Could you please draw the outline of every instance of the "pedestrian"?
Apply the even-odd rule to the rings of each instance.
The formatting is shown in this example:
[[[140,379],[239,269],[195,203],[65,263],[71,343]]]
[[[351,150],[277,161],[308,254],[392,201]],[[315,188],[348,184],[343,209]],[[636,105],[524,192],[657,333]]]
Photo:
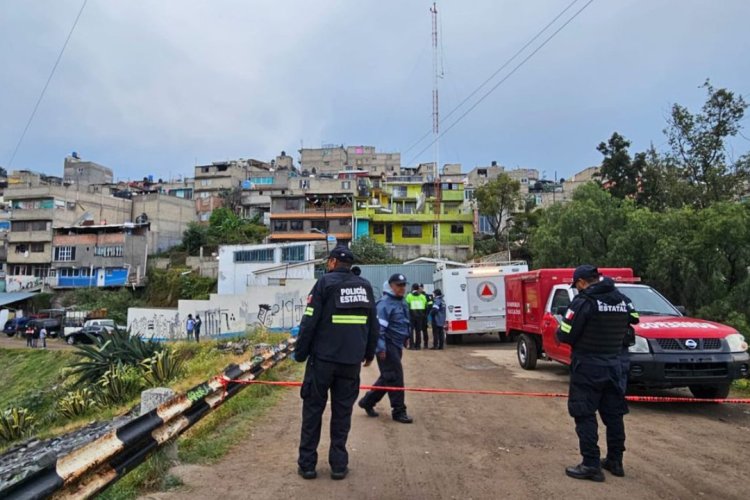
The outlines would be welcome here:
[[[46,342],[46,338],[48,333],[44,325],[42,325],[39,331],[39,339],[41,342],[41,347],[45,349],[47,348]]]
[[[192,339],[194,334],[195,322],[195,321],[192,316],[192,314],[188,314],[186,322],[186,327],[188,340]]]
[[[200,314],[196,314],[194,322],[194,331],[196,343],[199,343],[200,332],[202,324],[202,321],[199,315]]]
[[[28,324],[25,329],[24,334],[24,335],[26,339],[26,347],[30,347],[33,348],[34,346],[33,342],[34,332],[33,324]]]
[[[420,292],[420,286],[417,282],[412,285],[412,291],[406,297],[406,302],[409,311],[411,338],[409,350],[420,350],[423,337],[425,346],[427,349],[428,339],[428,335],[426,329],[426,308],[427,300],[425,295]]]
[[[568,411],[575,421],[582,461],[579,465],[566,468],[566,475],[578,479],[587,479],[599,482],[604,481],[602,467],[618,477],[625,476],[622,462],[625,449],[625,433],[623,416],[628,412],[625,396],[623,365],[621,357],[629,325],[637,323],[639,319],[630,299],[617,290],[611,278],[601,278],[597,268],[591,265],[582,265],[575,269],[571,286],[579,291],[571,303],[556,334],[559,341],[571,345],[572,351],[568,405]],[[598,440],[597,410],[606,428],[607,456],[601,462]]]
[[[358,266],[352,266],[351,271],[351,273],[355,275],[356,276],[360,276],[361,274],[361,268]]]
[[[326,407],[329,390],[331,394],[330,448],[328,457],[332,480],[342,480],[348,473],[348,456],[346,445],[351,424],[352,409],[359,392],[361,363],[368,367],[374,358],[378,334],[378,324],[372,287],[368,281],[352,274],[350,270],[354,257],[350,250],[343,246],[338,246],[331,251],[327,261],[327,273],[319,279],[308,296],[293,357],[298,362],[307,362],[300,394],[303,401],[301,432],[298,461],[298,474],[305,479],[314,479],[317,475],[316,468],[318,456],[317,449],[320,440],[322,415]]]
[[[389,286],[385,294],[377,303],[377,317],[379,325],[379,334],[376,351],[380,376],[372,385],[382,387],[404,387],[404,377],[402,363],[402,350],[409,339],[409,312],[404,300],[404,296],[406,289],[406,277],[401,274],[393,274],[388,281]],[[388,396],[390,400],[393,420],[402,423],[412,423],[413,419],[407,415],[404,391],[388,391]],[[380,416],[374,409],[375,405],[385,396],[386,391],[380,390],[371,390],[357,403],[371,418]]]
[[[34,325],[32,328],[32,345],[33,349],[38,347],[39,334],[40,330],[38,325]]]
[[[433,339],[433,345],[432,349],[440,350],[444,349],[444,340],[445,336],[444,327],[446,319],[446,308],[442,292],[440,289],[434,289],[433,302],[431,310],[432,329]]]

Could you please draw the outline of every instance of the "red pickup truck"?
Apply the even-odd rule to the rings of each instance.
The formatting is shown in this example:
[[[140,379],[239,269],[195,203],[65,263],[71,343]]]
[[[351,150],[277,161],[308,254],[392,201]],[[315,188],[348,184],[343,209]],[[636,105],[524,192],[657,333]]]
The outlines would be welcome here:
[[[640,284],[630,268],[600,268],[600,274],[614,279],[619,290],[631,299],[640,316],[640,323],[634,326],[637,341],[629,349],[631,364],[628,384],[652,388],[688,387],[696,398],[727,398],[732,380],[748,376],[750,368],[750,357],[747,352],[748,345],[744,337],[733,328],[714,322],[686,317],[680,308],[674,306],[653,288]],[[569,268],[545,269],[505,276],[507,331],[510,336],[517,339],[517,355],[520,365],[525,369],[535,369],[539,357],[570,365],[571,347],[557,341],[555,333],[567,308],[577,291],[570,288],[574,269]]]

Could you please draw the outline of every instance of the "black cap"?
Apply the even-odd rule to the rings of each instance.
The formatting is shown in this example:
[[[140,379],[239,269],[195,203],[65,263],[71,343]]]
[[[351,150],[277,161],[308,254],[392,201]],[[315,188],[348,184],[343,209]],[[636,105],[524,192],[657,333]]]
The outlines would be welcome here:
[[[351,271],[353,275],[360,276],[361,274],[361,268],[358,266],[352,266]]]
[[[395,274],[394,274],[389,278],[388,283],[406,284],[407,283],[407,279],[406,278],[403,274],[397,273]]]
[[[588,280],[599,277],[599,272],[597,267],[588,264],[584,264],[577,267],[574,272],[571,287],[572,288],[574,287],[576,282],[580,279]]]
[[[335,259],[341,262],[350,263],[354,262],[354,256],[352,252],[348,248],[344,246],[338,246],[333,249],[329,255],[329,259]]]
[[[442,296],[442,292],[441,289],[437,288],[435,288],[433,294],[436,296]]]
[[[412,288],[413,291],[418,290],[420,286],[419,283],[413,283],[411,288]]]

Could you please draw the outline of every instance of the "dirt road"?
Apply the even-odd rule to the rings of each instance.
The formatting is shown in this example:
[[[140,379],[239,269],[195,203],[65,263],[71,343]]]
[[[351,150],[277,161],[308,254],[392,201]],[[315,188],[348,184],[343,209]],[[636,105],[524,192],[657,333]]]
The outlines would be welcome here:
[[[18,335],[13,337],[9,337],[3,333],[0,333],[0,349],[27,349],[25,337]],[[47,338],[47,349],[57,350],[64,349],[72,349],[73,347],[66,344],[62,339],[56,338]]]
[[[172,499],[220,498],[224,500],[245,498],[376,499],[606,498],[610,499],[655,498],[675,499],[698,498],[747,498],[747,458],[750,451],[750,406],[633,404],[625,422],[628,435],[625,479],[608,476],[605,483],[572,480],[564,475],[564,467],[579,461],[577,441],[564,399],[545,399],[487,396],[407,394],[407,405],[416,422],[410,426],[391,421],[385,400],[379,404],[380,418],[369,418],[356,406],[349,443],[351,474],[343,481],[331,481],[327,461],[327,422],[319,451],[318,479],[304,482],[295,472],[301,406],[297,390],[290,390],[273,413],[261,418],[253,434],[239,444],[218,464],[211,466],[179,466],[173,470],[186,484],[175,492],[153,494],[149,498]],[[457,388],[566,392],[566,368],[542,361],[536,371],[526,372],[518,368],[513,345],[480,339],[442,351],[405,352],[406,385]],[[376,367],[363,370],[362,383],[370,383],[376,379]]]

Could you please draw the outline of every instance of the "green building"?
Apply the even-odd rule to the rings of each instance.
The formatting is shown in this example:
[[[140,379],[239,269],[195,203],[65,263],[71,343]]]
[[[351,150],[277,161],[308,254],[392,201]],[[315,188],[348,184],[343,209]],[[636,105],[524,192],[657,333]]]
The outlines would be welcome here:
[[[440,252],[442,257],[457,260],[469,259],[473,250],[474,216],[473,210],[464,202],[464,183],[455,181],[435,183],[430,176],[411,176],[395,176],[382,179],[370,179],[372,184],[358,189],[354,214],[354,238],[367,236],[390,247],[394,257],[406,260],[422,256],[437,256],[437,235],[440,234]]]

